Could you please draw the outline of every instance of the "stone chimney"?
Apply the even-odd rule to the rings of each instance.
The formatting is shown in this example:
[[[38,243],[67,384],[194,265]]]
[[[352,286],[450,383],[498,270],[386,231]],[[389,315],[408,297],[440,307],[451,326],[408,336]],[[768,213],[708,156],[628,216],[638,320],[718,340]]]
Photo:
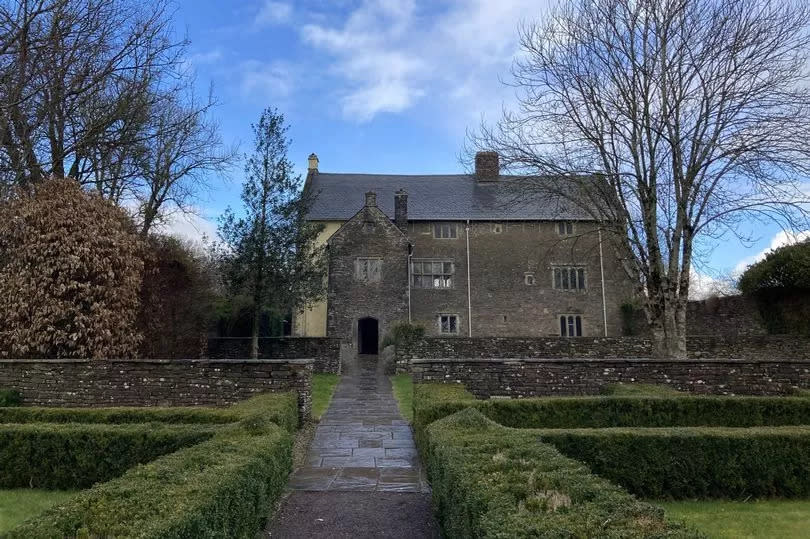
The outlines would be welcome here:
[[[318,172],[319,159],[315,153],[311,153],[308,158],[308,172]]]
[[[478,181],[497,181],[500,173],[499,168],[499,156],[497,152],[491,151],[480,151],[476,153],[475,160],[475,175]]]
[[[374,191],[370,191],[365,193],[365,206],[368,207],[376,207],[377,205],[376,194]]]
[[[395,224],[402,232],[407,234],[408,220],[408,195],[404,189],[400,189],[395,194],[395,212],[394,210],[395,218]]]

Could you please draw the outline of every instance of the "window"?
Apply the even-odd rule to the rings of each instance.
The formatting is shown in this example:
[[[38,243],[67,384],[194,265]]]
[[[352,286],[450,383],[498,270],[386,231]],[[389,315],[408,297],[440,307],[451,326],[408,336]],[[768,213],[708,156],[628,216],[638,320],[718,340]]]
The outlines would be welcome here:
[[[411,283],[413,288],[434,289],[446,289],[453,288],[454,270],[454,262],[450,260],[415,259],[412,263],[411,268]]]
[[[558,223],[558,234],[562,236],[573,235],[574,229],[573,222],[569,221],[562,221]]]
[[[494,223],[491,225],[491,229],[492,233],[497,234],[501,234],[503,230],[503,227],[501,223]]]
[[[457,231],[455,223],[435,223],[433,228],[434,238],[441,239],[453,239],[457,238]]]
[[[577,337],[582,336],[582,323],[581,316],[577,315],[561,315],[559,319],[560,325],[560,335],[563,337]]]
[[[372,233],[376,230],[376,226],[374,221],[364,221],[362,229],[365,233]]]
[[[355,279],[362,282],[379,282],[381,279],[381,269],[382,261],[378,258],[357,258],[355,261]]]
[[[528,272],[524,274],[524,281],[525,285],[532,286],[536,284],[536,280],[535,276],[533,272]]]
[[[458,334],[458,316],[456,315],[443,314],[439,316],[439,329],[441,334]]]
[[[584,267],[555,267],[553,270],[553,285],[555,289],[566,290],[586,290],[585,273]]]

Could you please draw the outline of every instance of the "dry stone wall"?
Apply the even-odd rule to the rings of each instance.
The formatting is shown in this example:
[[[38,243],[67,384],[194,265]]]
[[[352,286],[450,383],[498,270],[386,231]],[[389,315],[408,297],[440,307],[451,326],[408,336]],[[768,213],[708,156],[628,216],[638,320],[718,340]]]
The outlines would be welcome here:
[[[284,337],[282,338],[259,338],[259,359],[314,359],[314,373],[340,373],[340,339],[321,337]],[[207,349],[203,356],[207,359],[243,359],[250,358],[251,338],[209,338],[207,345]]]

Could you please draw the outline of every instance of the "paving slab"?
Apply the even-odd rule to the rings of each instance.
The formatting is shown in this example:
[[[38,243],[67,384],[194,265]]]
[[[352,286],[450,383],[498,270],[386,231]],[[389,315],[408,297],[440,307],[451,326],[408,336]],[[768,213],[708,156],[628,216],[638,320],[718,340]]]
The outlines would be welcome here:
[[[289,493],[275,518],[264,533],[269,537],[347,537],[440,538],[439,529],[432,512],[430,490],[414,443],[411,426],[400,414],[388,378],[374,356],[361,356],[355,364],[347,365],[328,409],[317,426],[305,465],[292,475],[288,485]]]

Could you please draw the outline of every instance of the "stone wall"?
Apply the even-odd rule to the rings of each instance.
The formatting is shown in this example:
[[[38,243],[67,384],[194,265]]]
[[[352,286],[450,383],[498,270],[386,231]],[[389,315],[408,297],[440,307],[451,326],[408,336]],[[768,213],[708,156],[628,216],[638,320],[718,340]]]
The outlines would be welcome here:
[[[411,344],[396,347],[398,371],[407,370],[409,360],[422,359],[510,358],[596,359],[615,358],[652,358],[652,346],[650,340],[642,337],[523,338],[517,337],[462,337],[450,338],[428,337]],[[779,359],[810,360],[810,338],[798,336],[763,336],[692,336],[687,340],[688,355],[694,359],[745,359],[756,360],[764,358]]]
[[[340,339],[332,338],[298,337],[285,337],[281,338],[259,338],[259,359],[314,359],[314,373],[340,373],[341,368],[340,355]],[[207,345],[207,350],[204,354],[204,359],[243,359],[250,358],[251,338],[209,338]]]
[[[620,360],[616,359],[522,359],[454,359],[450,360],[414,360],[411,365],[414,382],[462,383],[479,398],[487,398],[495,396],[522,397],[557,395],[596,395],[604,385],[615,383],[646,383],[666,385],[682,391],[700,394],[735,394],[768,395],[790,394],[794,388],[810,389],[810,361],[772,360],[753,361],[739,360],[690,360],[677,362],[641,359]]]
[[[767,329],[754,299],[740,295],[723,297],[714,297],[699,301],[690,301],[687,305],[687,335],[693,335],[716,334],[728,336],[747,335],[767,335]]]
[[[297,390],[301,418],[308,418],[311,410],[311,381],[314,361],[310,359],[282,359],[242,360],[0,360],[0,388],[16,389],[20,392],[25,405],[86,407],[91,406],[172,406],[225,405],[246,399],[257,393]]]

